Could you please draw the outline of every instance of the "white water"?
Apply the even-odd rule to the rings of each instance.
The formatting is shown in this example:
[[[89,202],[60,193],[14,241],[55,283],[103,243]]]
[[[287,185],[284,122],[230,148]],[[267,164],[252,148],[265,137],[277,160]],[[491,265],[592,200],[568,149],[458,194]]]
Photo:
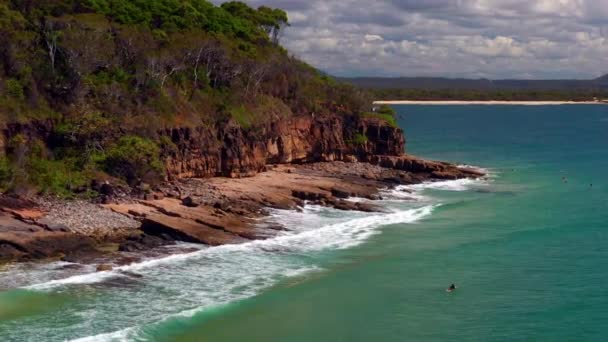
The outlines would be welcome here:
[[[57,332],[53,321],[35,323],[38,330],[28,336],[32,338],[45,336],[45,340],[61,340],[83,336],[79,341],[116,341],[131,340],[138,336],[142,327],[156,324],[175,317],[189,317],[199,312],[253,296],[287,278],[303,276],[311,272],[322,272],[321,261],[336,250],[355,247],[381,231],[380,227],[399,224],[398,228],[404,228],[430,215],[439,204],[419,193],[427,189],[461,191],[479,182],[459,180],[407,186],[408,196],[425,200],[421,201],[410,200],[401,201],[397,195],[382,202],[390,212],[373,214],[358,212],[346,212],[315,206],[308,206],[299,212],[277,210],[272,213],[271,220],[286,226],[290,231],[270,239],[254,241],[245,244],[205,247],[192,253],[180,254],[120,267],[108,272],[86,273],[26,286],[28,290],[69,293],[73,296],[84,298],[73,306],[67,306],[62,314],[77,323]],[[13,327],[4,331],[24,331]],[[0,321],[0,330],[6,329]],[[391,192],[403,194],[399,189]],[[21,326],[29,322],[20,321]]]

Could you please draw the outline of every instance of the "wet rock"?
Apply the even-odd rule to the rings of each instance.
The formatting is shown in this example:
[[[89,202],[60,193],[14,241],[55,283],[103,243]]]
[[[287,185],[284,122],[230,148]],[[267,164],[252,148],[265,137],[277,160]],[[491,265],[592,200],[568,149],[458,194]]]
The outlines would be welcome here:
[[[129,237],[126,242],[121,243],[118,250],[122,252],[137,252],[146,250],[170,244],[173,242],[169,239],[167,239],[163,236],[153,236],[145,234],[141,234],[141,235]]]
[[[345,199],[351,197],[352,197],[352,195],[348,190],[337,188],[333,188],[332,187],[331,192],[334,197]]]
[[[368,212],[377,212],[382,211],[378,207],[372,204],[361,202],[357,202],[355,205],[355,207],[357,211]]]
[[[320,192],[306,191],[292,190],[292,196],[302,200],[308,201],[319,202],[330,199],[330,195],[327,193]]]

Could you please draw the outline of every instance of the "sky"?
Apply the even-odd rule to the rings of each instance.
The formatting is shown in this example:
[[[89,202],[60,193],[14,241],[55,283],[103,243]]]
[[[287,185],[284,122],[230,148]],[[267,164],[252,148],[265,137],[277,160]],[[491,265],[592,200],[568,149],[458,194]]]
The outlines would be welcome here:
[[[504,78],[553,79],[567,78],[590,79],[608,73],[608,0],[344,0],[246,0],[252,6],[264,5],[286,9],[292,26],[284,32],[281,42],[291,53],[320,69],[337,76],[433,76],[500,79]]]

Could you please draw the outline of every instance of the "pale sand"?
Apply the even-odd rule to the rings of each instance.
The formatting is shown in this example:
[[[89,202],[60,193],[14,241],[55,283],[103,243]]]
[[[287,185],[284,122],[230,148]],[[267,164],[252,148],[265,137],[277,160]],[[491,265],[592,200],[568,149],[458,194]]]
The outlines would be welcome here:
[[[585,102],[561,101],[411,101],[404,100],[400,101],[375,101],[374,105],[384,105],[382,104],[391,105],[528,105],[533,106],[556,105],[578,105],[583,104],[587,105],[594,104],[608,104],[605,102],[597,102],[593,101]]]

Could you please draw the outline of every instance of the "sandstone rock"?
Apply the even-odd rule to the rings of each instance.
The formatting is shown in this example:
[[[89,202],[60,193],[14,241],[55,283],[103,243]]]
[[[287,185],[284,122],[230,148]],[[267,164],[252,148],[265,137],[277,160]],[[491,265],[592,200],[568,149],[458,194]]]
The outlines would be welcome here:
[[[96,269],[97,272],[104,272],[111,271],[113,270],[113,266],[108,264],[101,264],[97,266]]]
[[[94,243],[92,239],[78,234],[62,232],[48,231],[36,225],[25,223],[8,216],[4,216],[0,215],[0,260],[14,260],[35,259],[51,257],[56,257],[71,251],[86,250],[92,250]]]
[[[159,133],[170,138],[177,147],[178,153],[173,154],[166,159],[165,164],[169,180],[197,177],[225,176],[235,178],[252,176],[260,172],[269,171],[271,164],[299,163],[326,161],[367,161],[371,155],[399,156],[403,154],[404,137],[401,129],[393,127],[378,119],[344,115],[330,115],[321,117],[299,116],[272,122],[257,128],[255,133],[231,123],[215,127],[183,128],[169,129]],[[355,145],[348,143],[354,134],[364,134],[368,141],[364,146]],[[294,172],[291,168],[285,172]]]
[[[244,242],[244,239],[221,230],[212,228],[206,225],[193,221],[181,218],[172,217],[158,214],[151,214],[146,217],[142,224],[142,229],[146,234],[158,236],[166,234],[179,241],[201,243],[214,246],[226,244],[231,244]]]

